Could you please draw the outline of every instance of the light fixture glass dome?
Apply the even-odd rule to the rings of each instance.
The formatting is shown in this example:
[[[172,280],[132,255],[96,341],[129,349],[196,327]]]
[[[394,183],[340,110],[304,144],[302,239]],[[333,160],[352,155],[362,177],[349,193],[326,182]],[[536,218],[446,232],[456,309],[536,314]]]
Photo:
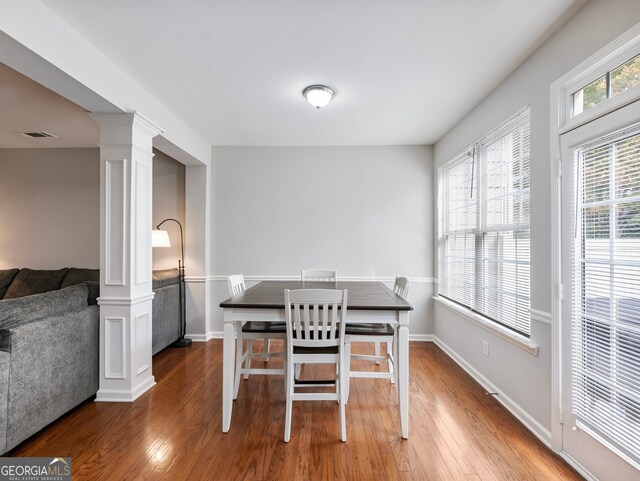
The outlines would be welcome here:
[[[303,90],[303,95],[311,105],[318,109],[327,105],[332,99],[335,93],[332,89],[326,86],[320,85],[313,85],[308,87]]]

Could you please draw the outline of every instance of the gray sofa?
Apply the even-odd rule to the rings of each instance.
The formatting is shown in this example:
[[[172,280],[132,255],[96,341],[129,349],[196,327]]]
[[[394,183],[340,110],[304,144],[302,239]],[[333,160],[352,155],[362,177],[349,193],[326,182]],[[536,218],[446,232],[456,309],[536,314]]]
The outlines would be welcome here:
[[[53,271],[39,271],[28,269],[0,270],[0,363],[0,454],[9,450],[97,392],[99,381],[99,308],[96,304],[99,293],[99,270],[66,268]],[[156,294],[153,301],[152,348],[154,355],[180,337],[178,284],[177,269],[154,272],[153,284]]]
[[[154,355],[178,339],[181,335],[179,294],[178,273],[178,268],[173,269],[161,270],[153,271],[153,282],[152,287],[155,294],[153,299],[152,318],[152,354]]]

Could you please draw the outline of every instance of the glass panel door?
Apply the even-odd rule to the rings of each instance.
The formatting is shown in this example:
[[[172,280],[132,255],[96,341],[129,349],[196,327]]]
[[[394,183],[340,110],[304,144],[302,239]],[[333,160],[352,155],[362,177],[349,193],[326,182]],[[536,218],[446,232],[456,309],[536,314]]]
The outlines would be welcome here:
[[[640,102],[636,102],[576,129],[562,136],[562,253],[563,303],[562,308],[563,450],[601,480],[640,479]]]

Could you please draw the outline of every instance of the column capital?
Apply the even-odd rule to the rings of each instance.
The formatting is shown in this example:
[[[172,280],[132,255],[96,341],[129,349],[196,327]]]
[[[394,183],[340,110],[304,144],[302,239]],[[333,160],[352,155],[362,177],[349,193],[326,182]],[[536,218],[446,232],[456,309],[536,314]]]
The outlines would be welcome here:
[[[90,113],[89,115],[96,123],[100,125],[100,145],[107,145],[120,144],[134,141],[136,130],[147,137],[152,138],[165,131],[146,117],[135,111],[122,113]]]

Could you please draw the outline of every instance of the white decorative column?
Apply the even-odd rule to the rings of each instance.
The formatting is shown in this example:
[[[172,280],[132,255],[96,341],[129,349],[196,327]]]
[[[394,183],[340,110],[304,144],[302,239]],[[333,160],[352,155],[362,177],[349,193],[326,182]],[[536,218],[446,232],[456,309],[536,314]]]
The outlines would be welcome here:
[[[137,113],[120,114],[92,114],[92,118],[100,125],[101,193],[100,296],[98,301],[100,308],[100,383],[96,401],[131,402],[156,384],[152,372],[152,263],[151,240],[152,218],[152,140],[162,130]]]

